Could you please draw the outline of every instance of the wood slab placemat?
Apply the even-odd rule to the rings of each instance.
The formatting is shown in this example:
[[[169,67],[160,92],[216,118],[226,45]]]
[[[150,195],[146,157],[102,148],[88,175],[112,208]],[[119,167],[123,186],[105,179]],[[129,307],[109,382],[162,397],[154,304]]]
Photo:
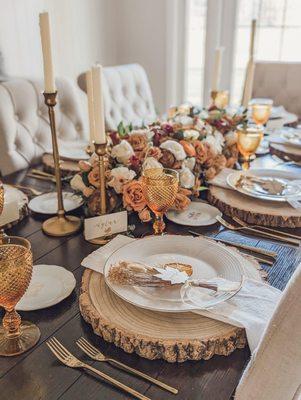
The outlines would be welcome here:
[[[208,199],[209,203],[216,207],[226,215],[232,217],[234,216],[250,224],[255,224],[265,226],[294,228],[301,227],[301,214],[300,209],[294,209],[292,206],[285,202],[266,201],[251,197],[230,189],[227,189],[215,186],[210,186],[208,193]]]
[[[163,359],[169,362],[182,362],[189,360],[209,359],[216,354],[227,356],[237,348],[243,348],[246,344],[245,330],[219,321],[192,313],[166,313],[151,311],[137,307],[126,302],[113,293],[106,285],[102,274],[86,269],[83,274],[81,292],[79,303],[82,316],[92,326],[95,333],[103,337],[103,339],[114,344],[129,353],[135,352],[140,356],[150,359]]]
[[[60,161],[60,165],[61,173],[62,177],[73,175],[79,172],[78,162],[77,161],[62,159]],[[53,156],[51,154],[45,153],[42,158],[43,168],[46,172],[54,174],[55,172]]]
[[[271,154],[273,154],[284,160],[299,162],[301,162],[301,148],[295,148],[291,146],[287,146],[283,144],[270,143],[270,150]]]

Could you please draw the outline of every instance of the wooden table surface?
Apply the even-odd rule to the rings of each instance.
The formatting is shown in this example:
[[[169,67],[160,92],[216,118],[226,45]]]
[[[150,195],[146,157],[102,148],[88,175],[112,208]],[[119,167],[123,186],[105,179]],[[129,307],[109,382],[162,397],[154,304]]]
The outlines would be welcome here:
[[[229,400],[232,395],[250,356],[248,348],[234,351],[229,357],[215,356],[208,361],[188,362],[180,364],[170,364],[161,360],[152,361],[141,358],[135,354],[128,354],[94,335],[90,326],[84,322],[79,312],[78,299],[81,277],[84,270],[80,265],[82,259],[98,247],[85,241],[81,233],[68,237],[59,238],[47,237],[41,230],[41,218],[29,216],[19,224],[6,232],[28,238],[32,245],[35,264],[55,264],[63,266],[74,273],[78,284],[71,296],[55,306],[39,311],[21,313],[22,317],[37,324],[41,331],[41,339],[35,347],[23,355],[10,358],[0,357],[0,398],[10,400],[36,400],[40,399],[85,400],[127,399],[131,398],[91,374],[66,367],[56,360],[45,345],[45,341],[54,335],[76,355],[101,370],[139,391],[152,399],[207,400]],[[208,235],[227,239],[276,251],[279,256],[273,267],[262,267],[267,270],[270,284],[282,290],[285,286],[296,267],[301,261],[300,249],[267,240],[262,240],[221,229],[217,224],[207,228],[197,230]],[[179,394],[175,396],[160,389],[153,385],[103,363],[90,362],[75,345],[75,340],[81,336],[85,337],[100,348],[104,353],[165,382],[179,388]],[[26,171],[22,171],[6,178],[4,182],[19,183],[45,190],[54,188],[53,184],[26,177]],[[289,168],[298,172],[298,167],[277,165],[269,156],[256,160],[257,167],[262,165],[282,169]],[[169,223],[166,230],[171,233],[187,233],[188,229]],[[135,235],[140,235],[143,229],[139,225]],[[301,229],[293,231],[301,234]]]

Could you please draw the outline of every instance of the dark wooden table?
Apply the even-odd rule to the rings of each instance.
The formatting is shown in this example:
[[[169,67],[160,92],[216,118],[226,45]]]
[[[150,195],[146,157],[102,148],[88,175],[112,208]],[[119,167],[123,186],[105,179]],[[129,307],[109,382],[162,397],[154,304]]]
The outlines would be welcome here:
[[[41,218],[30,216],[6,233],[18,235],[28,238],[32,245],[35,264],[55,264],[63,266],[74,273],[77,281],[77,287],[70,297],[55,306],[40,311],[30,312],[22,312],[22,318],[36,323],[41,331],[41,339],[33,349],[22,355],[10,358],[0,358],[0,398],[8,400],[36,400],[41,399],[84,400],[129,399],[131,398],[90,374],[65,367],[55,359],[46,346],[44,341],[54,335],[76,355],[81,357],[90,364],[95,364],[85,357],[75,344],[76,339],[83,336],[99,347],[103,352],[155,377],[179,388],[179,394],[175,396],[159,389],[155,386],[131,376],[104,363],[96,363],[98,368],[153,399],[206,400],[229,400],[238,383],[243,370],[249,359],[250,355],[248,348],[234,351],[229,357],[215,356],[208,361],[188,362],[180,364],[170,364],[162,360],[152,361],[141,358],[134,354],[128,354],[94,335],[90,326],[83,321],[79,312],[78,297],[83,269],[80,265],[82,259],[98,247],[84,241],[82,233],[69,237],[59,238],[47,237],[41,230]],[[197,231],[213,236],[274,250],[278,253],[277,262],[271,267],[262,266],[267,270],[270,284],[282,290],[285,286],[296,267],[301,261],[301,255],[299,249],[267,240],[261,240],[222,229],[217,225]],[[44,190],[55,188],[53,184],[26,177],[26,170],[5,178],[6,182],[23,184]],[[167,228],[170,233],[187,233],[188,229],[169,223]],[[272,167],[276,164],[268,157],[255,161],[261,165]],[[277,165],[278,169],[289,168],[298,172],[297,167]],[[136,231],[137,237],[143,231],[139,225]]]

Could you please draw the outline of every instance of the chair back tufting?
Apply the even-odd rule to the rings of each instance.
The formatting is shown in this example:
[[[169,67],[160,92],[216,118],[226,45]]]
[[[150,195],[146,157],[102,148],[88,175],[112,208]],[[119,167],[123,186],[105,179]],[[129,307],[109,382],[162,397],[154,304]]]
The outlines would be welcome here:
[[[103,90],[106,128],[109,130],[115,130],[120,122],[122,121],[126,124],[132,123],[133,125],[140,126],[145,122],[152,122],[156,117],[156,115],[151,90],[145,70],[138,64],[125,65],[103,68]],[[78,83],[81,89],[86,92],[85,72],[78,76]]]
[[[48,110],[44,102],[44,96],[42,95],[43,85],[41,81],[28,80],[28,79],[15,78],[0,83],[0,170],[2,175],[6,175],[27,167],[35,163],[39,162],[43,153],[51,150],[52,146],[51,141],[51,135],[48,114]],[[60,78],[56,82],[58,93],[58,103],[55,110],[57,133],[59,144],[65,142],[69,144],[86,138],[87,134],[86,126],[82,104],[81,93],[76,84],[68,79]]]
[[[255,67],[254,83],[252,96],[255,98],[265,97],[273,99],[275,105],[278,106],[283,105],[287,111],[294,113],[301,117],[301,99],[300,95],[301,85],[301,63],[271,62],[256,62]]]

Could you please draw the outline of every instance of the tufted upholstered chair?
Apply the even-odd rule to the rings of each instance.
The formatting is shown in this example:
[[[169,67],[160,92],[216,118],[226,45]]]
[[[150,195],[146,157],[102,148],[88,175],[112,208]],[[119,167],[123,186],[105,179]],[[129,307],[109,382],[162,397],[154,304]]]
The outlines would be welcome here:
[[[138,63],[111,67],[105,67],[103,70],[104,77],[103,82],[103,88],[106,128],[109,130],[117,129],[118,124],[122,121],[126,124],[132,123],[133,125],[140,126],[145,122],[152,122],[156,117],[151,90],[145,70]],[[81,89],[86,92],[85,72],[78,76],[78,83]]]
[[[42,82],[23,79],[11,79],[0,83],[0,171],[3,176],[27,167],[32,164],[39,162],[43,153],[51,150],[51,136],[48,115],[48,110],[44,103],[44,98],[42,94],[43,88]],[[85,100],[83,95],[75,83],[65,78],[61,78],[56,80],[56,84],[58,91],[58,104],[55,109],[56,113],[56,121],[59,146],[70,146],[78,144],[78,140],[86,141],[88,136],[87,125],[85,120],[86,106],[82,105]]]
[[[301,288],[301,263],[295,271],[283,292],[281,299],[265,331],[256,351],[253,355],[240,381],[236,391],[235,400],[301,400],[301,300],[300,296]]]
[[[265,97],[273,99],[275,105],[283,105],[287,111],[297,114],[300,119],[301,115],[301,98],[300,94],[301,88],[301,63],[271,62],[256,62],[255,67],[255,71],[253,89],[252,95],[254,98],[259,97]]]

